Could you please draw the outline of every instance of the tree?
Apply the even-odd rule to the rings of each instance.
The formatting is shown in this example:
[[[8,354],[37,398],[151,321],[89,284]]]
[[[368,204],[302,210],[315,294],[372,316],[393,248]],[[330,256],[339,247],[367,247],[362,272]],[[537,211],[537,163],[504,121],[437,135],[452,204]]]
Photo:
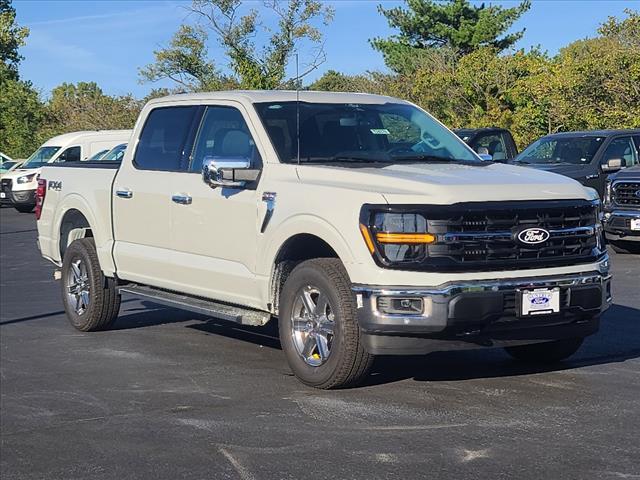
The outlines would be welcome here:
[[[18,65],[23,58],[18,51],[19,47],[23,46],[26,38],[29,32],[28,28],[18,26],[15,21],[16,17],[16,12],[12,5],[10,0],[0,0],[0,58],[2,62],[0,69],[0,79],[9,77],[14,79],[18,79]]]
[[[408,9],[401,7],[385,9],[381,4],[378,8],[379,12],[386,17],[390,26],[399,30],[398,34],[386,39],[376,38],[371,40],[372,46],[383,54],[386,65],[396,72],[411,72],[424,61],[425,50],[445,47],[451,49],[458,55],[465,55],[483,47],[491,47],[500,52],[514,45],[524,35],[524,30],[512,33],[506,33],[519,17],[530,8],[530,0],[524,0],[517,6],[510,8],[482,4],[478,6],[472,4],[467,0],[407,0]]]
[[[65,83],[53,89],[51,98],[47,104],[45,112],[47,119],[47,124],[44,129],[47,137],[72,131],[102,129],[127,129],[132,128],[142,106],[141,102],[135,99],[130,95],[116,97],[105,95],[95,82],[81,82],[74,84]]]
[[[242,16],[241,11],[242,4],[241,0],[193,0],[191,10],[199,23],[195,26],[183,25],[174,36],[168,47],[154,52],[156,59],[155,63],[145,66],[140,72],[143,81],[154,81],[164,78],[172,79],[186,90],[220,89],[230,86],[251,89],[275,89],[290,85],[314,70],[324,61],[325,55],[321,44],[322,34],[315,22],[319,20],[326,25],[332,19],[333,11],[319,0],[264,0],[264,8],[274,14],[277,19],[277,27],[270,28],[260,23],[258,10],[252,9]],[[303,65],[303,70],[297,78],[287,78],[287,67],[293,55],[305,40],[316,46],[314,55]],[[206,43],[211,32],[229,60],[229,75],[224,75],[218,70],[213,61],[208,60]],[[265,40],[261,46],[255,45],[258,38]]]

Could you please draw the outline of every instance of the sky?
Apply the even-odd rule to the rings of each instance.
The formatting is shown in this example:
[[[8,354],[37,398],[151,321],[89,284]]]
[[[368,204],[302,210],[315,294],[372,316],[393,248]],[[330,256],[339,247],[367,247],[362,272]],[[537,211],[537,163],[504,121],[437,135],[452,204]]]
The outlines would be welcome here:
[[[107,94],[118,95],[131,94],[143,98],[152,88],[171,86],[171,82],[139,83],[138,68],[153,62],[153,51],[166,45],[181,23],[193,21],[187,10],[189,1],[173,0],[62,0],[14,0],[18,23],[30,28],[30,35],[20,53],[25,57],[20,68],[22,78],[29,80],[46,95],[56,86],[64,82],[96,81]],[[349,74],[385,69],[381,55],[370,47],[369,39],[376,36],[385,37],[394,33],[376,9],[380,3],[387,9],[404,3],[392,0],[335,0],[326,2],[334,8],[335,16],[329,26],[323,28],[326,54],[326,62],[308,78],[312,80],[330,69]],[[572,41],[594,36],[599,25],[610,16],[623,17],[625,8],[640,9],[640,0],[534,0],[531,9],[513,26],[515,30],[526,29],[524,37],[515,47],[527,49],[539,45],[551,54]],[[213,40],[209,46],[210,55],[221,68],[226,61]],[[494,1],[489,3],[514,6],[516,1]],[[259,7],[262,3],[255,1],[246,4]],[[303,46],[300,63],[305,59]],[[265,25],[273,20],[265,16]]]

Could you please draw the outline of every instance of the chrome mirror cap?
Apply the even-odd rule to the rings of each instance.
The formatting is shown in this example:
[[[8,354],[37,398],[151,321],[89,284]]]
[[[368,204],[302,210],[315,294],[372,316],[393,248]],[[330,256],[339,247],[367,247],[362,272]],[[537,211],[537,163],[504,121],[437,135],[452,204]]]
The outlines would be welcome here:
[[[203,162],[202,173],[203,182],[212,188],[221,187],[234,188],[245,187],[246,181],[240,180],[233,180],[233,174],[230,179],[225,177],[225,172],[229,173],[235,170],[246,170],[250,169],[250,159],[232,159],[205,157]]]

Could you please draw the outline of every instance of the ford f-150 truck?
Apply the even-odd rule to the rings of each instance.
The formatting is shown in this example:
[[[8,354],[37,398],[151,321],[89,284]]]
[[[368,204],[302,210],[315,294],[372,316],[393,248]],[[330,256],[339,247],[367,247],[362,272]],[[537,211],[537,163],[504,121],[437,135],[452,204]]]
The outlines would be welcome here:
[[[617,253],[640,253],[640,164],[619,171],[609,176],[605,184],[604,205],[605,214],[604,221],[605,235],[611,246]]]
[[[239,91],[171,96],[150,101],[143,109],[121,162],[92,162],[44,167],[39,181],[36,212],[41,254],[61,268],[62,299],[71,324],[83,331],[107,329],[116,319],[123,293],[249,325],[262,325],[278,317],[281,346],[292,370],[302,382],[322,389],[356,384],[367,374],[375,355],[424,354],[438,350],[503,346],[516,359],[555,363],[572,355],[587,336],[598,331],[599,317],[611,302],[609,262],[603,240],[600,201],[596,192],[569,178],[547,172],[481,160],[461,139],[416,105],[395,98],[352,93]]]

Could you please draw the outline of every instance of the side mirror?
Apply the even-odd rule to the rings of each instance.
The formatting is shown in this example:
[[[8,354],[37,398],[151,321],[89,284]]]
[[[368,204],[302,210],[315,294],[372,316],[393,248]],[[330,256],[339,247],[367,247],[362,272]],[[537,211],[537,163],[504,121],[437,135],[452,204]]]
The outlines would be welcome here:
[[[212,188],[220,187],[227,188],[244,188],[248,183],[256,181],[260,175],[260,170],[251,169],[250,160],[247,158],[239,158],[235,159],[229,158],[216,158],[208,156],[203,160],[202,175],[203,181]]]
[[[605,163],[601,165],[601,170],[604,172],[615,172],[621,170],[623,165],[623,160],[619,158],[613,158],[615,159],[610,159]]]

